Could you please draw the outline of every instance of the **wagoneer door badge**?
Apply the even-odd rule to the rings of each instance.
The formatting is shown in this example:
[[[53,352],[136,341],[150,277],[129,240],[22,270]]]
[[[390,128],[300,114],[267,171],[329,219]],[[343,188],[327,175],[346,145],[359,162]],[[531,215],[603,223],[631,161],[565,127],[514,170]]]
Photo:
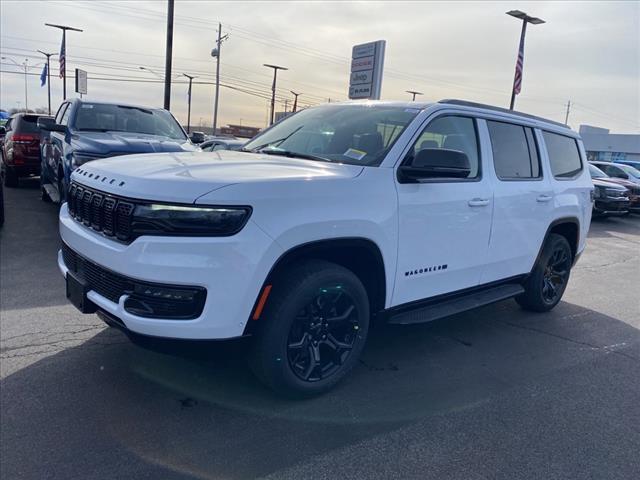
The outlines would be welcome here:
[[[447,263],[442,265],[439,265],[430,267],[426,267],[418,269],[407,271],[405,272],[405,276],[420,275],[420,274],[431,273],[439,271],[446,270],[448,267]]]

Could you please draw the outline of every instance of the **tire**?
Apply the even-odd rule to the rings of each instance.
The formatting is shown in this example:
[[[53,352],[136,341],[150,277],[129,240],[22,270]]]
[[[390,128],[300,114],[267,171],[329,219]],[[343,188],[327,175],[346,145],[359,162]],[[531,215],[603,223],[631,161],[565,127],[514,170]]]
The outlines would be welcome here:
[[[6,170],[4,180],[4,185],[9,188],[13,188],[18,187],[19,183],[19,179],[16,171],[12,168],[7,167]]]
[[[41,194],[41,200],[46,203],[52,203],[52,200],[44,188],[43,179],[42,174],[40,178]]]
[[[59,202],[60,206],[66,202],[66,183],[63,177],[62,179],[58,178],[58,184]]]
[[[531,273],[524,284],[525,292],[515,298],[518,304],[526,310],[538,312],[545,312],[554,308],[561,299],[569,280],[570,272],[573,261],[571,248],[565,237],[557,234],[550,234],[536,263]]]
[[[259,324],[253,339],[249,360],[251,369],[262,382],[279,394],[294,398],[303,398],[322,394],[336,385],[357,363],[365,343],[369,327],[369,303],[366,290],[356,275],[346,268],[326,261],[311,260],[285,270],[274,282],[264,311],[258,320]]]

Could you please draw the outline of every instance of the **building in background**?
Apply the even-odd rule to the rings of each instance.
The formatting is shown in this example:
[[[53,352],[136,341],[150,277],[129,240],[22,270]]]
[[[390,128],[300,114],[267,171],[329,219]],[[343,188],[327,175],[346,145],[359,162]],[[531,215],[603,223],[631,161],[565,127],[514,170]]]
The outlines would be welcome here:
[[[578,130],[582,137],[587,155],[588,161],[640,161],[640,134],[612,134],[608,129],[586,125],[581,125]]]

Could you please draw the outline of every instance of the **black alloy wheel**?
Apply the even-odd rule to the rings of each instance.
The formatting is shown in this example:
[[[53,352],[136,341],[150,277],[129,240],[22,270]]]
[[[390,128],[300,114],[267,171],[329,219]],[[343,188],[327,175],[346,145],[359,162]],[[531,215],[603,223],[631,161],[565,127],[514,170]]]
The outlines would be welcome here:
[[[557,302],[558,298],[564,290],[568,281],[571,264],[570,254],[562,245],[558,245],[553,251],[544,270],[542,293],[543,298],[546,303],[553,304]]]
[[[370,306],[367,291],[358,277],[350,270],[340,265],[323,260],[311,259],[298,262],[274,275],[272,289],[262,313],[257,320],[249,320],[256,323],[249,360],[250,367],[259,379],[276,392],[289,398],[305,398],[321,394],[331,389],[352,370],[357,363],[365,345],[370,323]]]
[[[287,345],[287,359],[292,370],[299,379],[306,382],[315,382],[330,377],[343,365],[353,350],[356,343],[362,338],[358,336],[359,323],[357,306],[353,298],[343,290],[340,285],[329,287],[321,288],[311,302],[304,307],[295,318],[289,333]]]
[[[515,299],[524,309],[537,312],[545,312],[551,310],[561,299],[568,284],[571,269],[573,262],[573,253],[570,245],[564,236],[554,233],[549,235],[531,272],[523,284],[524,292]]]

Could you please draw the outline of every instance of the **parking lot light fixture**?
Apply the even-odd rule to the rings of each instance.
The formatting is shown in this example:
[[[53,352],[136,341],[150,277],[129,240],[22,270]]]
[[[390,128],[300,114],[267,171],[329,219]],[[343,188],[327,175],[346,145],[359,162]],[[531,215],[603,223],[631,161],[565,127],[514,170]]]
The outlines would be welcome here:
[[[423,95],[423,93],[421,92],[411,90],[407,90],[406,93],[408,93],[412,95],[412,101],[415,101],[417,95]]]
[[[536,25],[545,23],[545,21],[539,18],[530,16],[524,12],[517,10],[512,10],[505,13],[506,14],[518,19],[522,20],[522,26],[518,52],[518,53],[510,103],[510,109],[513,110],[515,101],[515,96],[520,93],[523,73],[524,51],[524,45],[527,22]]]
[[[48,26],[62,30],[62,41],[59,59],[60,63],[60,74],[63,80],[63,100],[67,99],[66,98],[66,34],[67,30],[79,32],[83,32],[84,30],[68,26],[53,24],[45,23],[45,26]]]
[[[277,81],[277,71],[280,70],[286,71],[288,68],[276,65],[270,64],[263,64],[263,66],[273,69],[274,73],[272,87],[271,109],[270,110],[270,125],[274,124],[275,106],[276,83]]]
[[[25,98],[25,112],[29,111],[28,110],[28,100],[27,79],[28,61],[27,57],[22,64],[20,64],[10,57],[2,56],[0,59],[2,60],[6,60],[11,62],[15,65],[23,69],[24,71]]]

